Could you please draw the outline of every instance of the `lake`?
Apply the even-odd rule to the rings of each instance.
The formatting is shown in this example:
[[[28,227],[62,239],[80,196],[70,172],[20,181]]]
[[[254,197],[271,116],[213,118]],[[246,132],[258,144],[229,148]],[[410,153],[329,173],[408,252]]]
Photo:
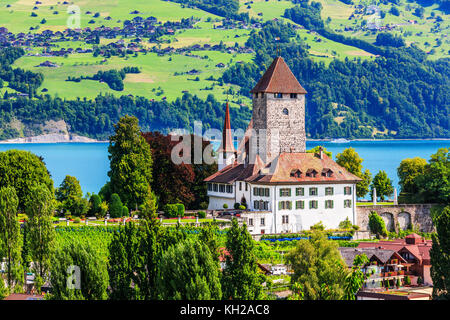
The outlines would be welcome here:
[[[109,169],[108,150],[108,143],[57,143],[55,144],[0,144],[0,151],[5,151],[11,149],[27,150],[43,157],[49,171],[55,183],[55,187],[59,186],[66,175],[75,176],[80,182],[83,192],[98,192],[108,179],[107,173]],[[392,140],[390,141],[351,141],[347,143],[334,143],[327,141],[307,141],[307,149],[320,145],[333,153],[333,159],[346,148],[353,147],[364,160],[363,167],[369,169],[373,176],[380,170],[385,170],[394,183],[394,186],[398,188],[398,179],[396,171],[402,159],[418,156],[429,160],[431,154],[435,153],[440,148],[450,148],[450,140]]]

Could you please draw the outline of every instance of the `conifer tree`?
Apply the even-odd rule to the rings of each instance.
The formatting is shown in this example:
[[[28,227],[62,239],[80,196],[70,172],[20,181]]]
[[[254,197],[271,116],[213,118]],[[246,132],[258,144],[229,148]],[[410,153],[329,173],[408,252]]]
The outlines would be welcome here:
[[[109,172],[111,193],[117,193],[120,197],[124,205],[131,209],[137,209],[149,195],[149,186],[152,180],[152,159],[150,147],[141,134],[137,118],[130,116],[123,116],[115,126],[115,134],[110,137],[110,144],[108,148],[110,163],[110,170]]]
[[[228,253],[225,258],[226,260],[226,265],[223,271],[222,284],[224,299],[234,299],[251,300],[260,299],[263,293],[262,288],[263,277],[258,272],[257,261],[254,249],[254,241],[249,233],[245,224],[240,228],[237,220],[233,218],[231,228],[227,231],[226,246]]]
[[[16,193],[14,187],[2,187],[0,190],[0,261],[2,261],[4,256],[6,259],[6,269],[7,281],[9,289],[12,290],[16,281],[23,277],[20,266],[21,266],[21,256],[22,238],[20,232],[20,226],[16,215],[19,201]]]
[[[433,299],[441,299],[450,300],[450,206],[447,206],[441,210],[437,209],[433,214],[433,222],[436,227],[436,234],[433,234],[432,240],[433,242],[430,252],[431,264],[431,275],[433,282]]]

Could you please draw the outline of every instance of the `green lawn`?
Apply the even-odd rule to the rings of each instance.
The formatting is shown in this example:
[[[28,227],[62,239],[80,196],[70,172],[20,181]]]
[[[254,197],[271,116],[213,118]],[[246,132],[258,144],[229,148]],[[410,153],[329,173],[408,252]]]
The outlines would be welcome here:
[[[357,202],[356,205],[359,206],[372,206],[373,204],[373,202]],[[391,206],[395,204],[392,202],[377,202],[376,206],[377,205],[386,206]]]
[[[249,62],[252,58],[253,54],[231,54],[214,51],[194,51],[190,54],[202,57],[207,56],[207,59],[183,55],[159,56],[155,53],[141,54],[136,57],[123,58],[112,57],[105,63],[101,62],[103,58],[99,57],[94,57],[90,54],[73,54],[66,57],[47,57],[25,56],[15,61],[15,66],[36,72],[38,71],[44,73],[44,81],[40,89],[46,88],[49,94],[57,94],[61,97],[72,99],[78,97],[93,98],[101,93],[110,93],[117,96],[129,94],[146,97],[151,99],[160,100],[165,97],[170,101],[182,96],[182,91],[186,90],[203,98],[212,93],[219,99],[225,100],[227,95],[223,93],[229,86],[220,86],[214,81],[205,80],[212,76],[216,79],[221,76],[225,68],[215,67],[219,63],[230,64],[237,61]],[[69,75],[75,77],[92,75],[101,70],[120,69],[126,66],[137,66],[141,68],[141,74],[128,74],[124,80],[124,91],[116,91],[109,88],[107,84],[91,80],[82,80],[80,83],[65,81]],[[56,63],[60,68],[35,67],[46,60]],[[175,75],[175,72],[182,73],[193,69],[200,70],[200,75]],[[243,103],[250,104],[249,98],[241,97]],[[213,90],[204,90],[206,86],[210,87],[215,83]],[[164,90],[161,94],[157,95],[160,89]],[[231,101],[238,101],[230,96]],[[200,81],[193,81],[198,77]]]

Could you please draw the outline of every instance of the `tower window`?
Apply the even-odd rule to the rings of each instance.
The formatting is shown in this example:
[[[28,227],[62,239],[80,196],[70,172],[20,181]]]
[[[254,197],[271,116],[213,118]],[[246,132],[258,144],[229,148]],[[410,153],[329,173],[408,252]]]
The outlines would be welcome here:
[[[283,94],[281,93],[274,93],[274,98],[282,98],[283,96]]]
[[[291,93],[290,96],[291,99],[296,99],[297,98],[297,94],[295,93]]]
[[[288,109],[286,108],[283,109],[283,114],[288,115],[289,113]]]

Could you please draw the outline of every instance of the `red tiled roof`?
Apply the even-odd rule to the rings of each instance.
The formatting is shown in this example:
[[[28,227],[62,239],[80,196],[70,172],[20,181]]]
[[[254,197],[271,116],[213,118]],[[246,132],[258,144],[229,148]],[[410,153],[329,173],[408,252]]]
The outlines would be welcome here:
[[[276,57],[257,84],[251,91],[251,93],[263,92],[276,93],[294,93],[307,94],[306,90],[302,87],[282,57]]]
[[[273,160],[271,164],[267,165],[264,170],[268,172],[258,172],[245,180],[249,182],[274,183],[293,183],[297,184],[302,182],[309,183],[314,182],[318,183],[329,182],[351,182],[360,181],[361,179],[347,171],[347,170],[339,165],[325,154],[324,153],[321,160],[318,155],[313,153],[282,153]],[[321,174],[324,168],[333,171],[332,175],[329,177]],[[291,177],[291,172],[298,170],[302,173],[300,177]],[[312,172],[314,171],[318,172],[315,177],[311,176],[311,177],[306,176],[306,172]],[[270,165],[275,169],[270,172]]]
[[[206,182],[225,183],[232,183],[237,180],[244,181],[248,177],[252,176],[262,168],[263,164],[259,156],[258,155],[254,164],[249,164],[246,166],[242,163],[238,163],[236,160],[234,163],[227,166],[221,170],[203,180]]]

